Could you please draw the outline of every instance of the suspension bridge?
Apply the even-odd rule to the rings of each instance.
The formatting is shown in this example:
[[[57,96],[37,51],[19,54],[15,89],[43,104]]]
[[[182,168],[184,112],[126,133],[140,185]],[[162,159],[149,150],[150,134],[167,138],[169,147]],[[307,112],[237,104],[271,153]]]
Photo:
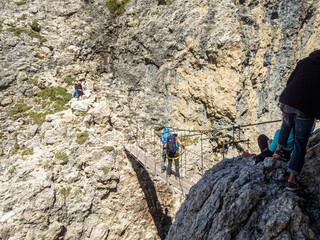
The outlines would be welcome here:
[[[172,175],[168,176],[166,172],[161,171],[162,146],[159,140],[159,134],[156,135],[153,127],[148,134],[147,130],[139,131],[139,126],[139,122],[135,123],[138,125],[135,130],[132,126],[133,122],[128,121],[131,132],[131,140],[133,140],[134,144],[127,139],[127,144],[124,145],[125,151],[130,155],[148,171],[159,177],[163,181],[172,186],[184,195],[188,194],[190,189],[198,179],[194,179],[194,175],[198,175],[200,179],[206,170],[212,167],[215,162],[213,159],[213,152],[209,153],[204,151],[203,145],[203,141],[222,139],[221,154],[224,159],[225,155],[225,151],[229,146],[234,147],[239,144],[247,144],[249,150],[250,139],[244,139],[240,136],[244,129],[250,127],[264,124],[268,124],[280,122],[282,120],[274,120],[270,121],[243,125],[235,125],[228,127],[218,129],[198,130],[193,130],[181,129],[173,127],[169,127],[171,131],[180,132],[180,138],[183,141],[192,137],[197,137],[198,141],[196,144],[200,145],[199,152],[191,151],[192,147],[188,148],[180,155],[180,177],[179,178]],[[220,134],[224,131],[229,131],[229,134]]]

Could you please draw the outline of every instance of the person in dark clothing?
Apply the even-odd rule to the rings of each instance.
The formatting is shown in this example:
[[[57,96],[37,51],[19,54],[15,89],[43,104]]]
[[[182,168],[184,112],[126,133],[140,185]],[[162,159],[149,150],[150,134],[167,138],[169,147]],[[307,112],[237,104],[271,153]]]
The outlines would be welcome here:
[[[288,167],[288,171],[290,174],[286,190],[293,191],[300,189],[299,183],[297,181],[297,176],[301,171],[304,164],[304,157],[306,153],[306,147],[310,134],[315,118],[320,119],[320,103],[319,99],[320,85],[320,50],[316,50],[307,57],[299,61],[288,79],[287,84],[279,99],[281,105],[281,109],[283,113],[283,120],[279,136],[277,147],[273,157],[282,158],[284,154],[282,149],[286,146],[289,135],[293,127],[295,130],[294,146]]]
[[[180,177],[179,168],[179,157],[180,159],[179,146],[183,147],[181,148],[185,148],[185,147],[178,137],[178,133],[174,132],[172,135],[172,137],[176,140],[172,142],[175,144],[176,144],[176,149],[177,149],[173,156],[172,155],[171,157],[169,152],[167,152],[168,156],[168,163],[167,172],[169,176],[173,173],[171,169],[172,167],[172,162],[174,159],[175,167],[175,173],[174,175],[179,178]],[[167,138],[167,141],[164,146],[165,149],[167,149],[169,140]]]
[[[83,95],[83,89],[80,81],[79,80],[76,84],[75,82],[75,91],[73,95],[73,97],[79,98],[79,96]]]
[[[277,147],[278,139],[279,139],[280,129],[278,129],[275,133],[273,139],[270,139],[264,134],[259,135],[258,140],[258,144],[261,151],[261,153],[255,158],[255,162],[256,164],[263,161],[266,157],[272,157]],[[282,149],[283,153],[282,160],[286,162],[290,161],[290,156],[294,146],[294,129],[292,129],[287,140],[287,142],[286,147]],[[315,124],[313,124],[311,132],[315,129]]]

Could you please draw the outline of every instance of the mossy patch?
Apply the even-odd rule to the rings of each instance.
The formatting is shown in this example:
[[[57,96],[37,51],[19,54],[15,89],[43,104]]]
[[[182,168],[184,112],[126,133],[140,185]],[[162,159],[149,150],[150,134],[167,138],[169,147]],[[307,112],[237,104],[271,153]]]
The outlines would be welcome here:
[[[11,169],[9,170],[9,174],[12,175],[16,170],[17,165],[12,165]]]
[[[11,27],[4,30],[10,32],[11,32],[16,36],[20,38],[21,38],[21,34],[24,33],[28,35],[32,38],[36,38],[39,39],[40,43],[43,43],[47,41],[47,39],[41,36],[40,33],[34,31],[30,29],[20,28],[15,27]]]
[[[55,158],[57,158],[57,159],[62,161],[63,164],[66,164],[69,160],[68,155],[64,152],[59,153],[55,154]]]
[[[30,149],[27,149],[22,152],[22,156],[29,155],[33,155],[34,153],[33,148],[28,148]]]
[[[132,0],[123,0],[122,3],[118,3],[120,2],[116,0],[108,0],[106,4],[106,7],[112,12],[114,17],[119,16],[120,16],[124,13],[125,9],[125,6]]]
[[[200,140],[200,137],[196,137],[182,136],[177,137],[180,139],[185,146],[189,146],[198,144]]]
[[[38,96],[42,98],[43,100],[48,99],[49,99],[60,105],[64,105],[70,101],[72,97],[72,94],[68,93],[66,89],[61,87],[55,87],[53,88],[49,88],[42,91],[38,93]]]
[[[15,3],[15,4],[19,6],[22,5],[26,4],[26,1],[18,1],[13,3]]]
[[[12,155],[15,155],[17,152],[18,154],[18,152],[20,149],[19,144],[18,146],[17,142],[15,142],[14,147],[12,151]]]
[[[72,85],[73,85],[73,84],[75,81],[76,80],[71,77],[66,77],[64,80],[64,82],[68,84],[69,86]]]
[[[93,41],[97,39],[95,38],[97,38],[95,34],[92,34],[90,38],[90,40],[94,40]]]
[[[154,133],[156,136],[161,137],[162,134],[161,131],[159,131],[155,130]]]
[[[114,150],[114,147],[112,146],[105,146],[101,148],[106,152],[109,152]]]
[[[32,79],[34,78],[30,78],[27,80],[27,84],[28,83],[32,85],[38,85],[38,79],[36,78]]]
[[[40,104],[43,109],[48,109],[47,111],[41,112],[30,112],[29,115],[33,120],[36,124],[40,125],[45,121],[45,117],[50,114],[53,114],[67,109],[68,107],[64,105],[66,105],[72,97],[72,96],[69,92],[68,94],[66,89],[61,87],[54,87],[56,88],[51,88],[43,90],[37,94],[38,98],[34,98],[34,102]]]
[[[109,168],[107,167],[103,167],[103,172],[106,176],[108,174],[109,170]]]
[[[26,14],[22,14],[21,16],[16,19],[23,21],[27,19]]]
[[[86,131],[83,132],[78,134],[77,133],[77,137],[76,142],[79,144],[83,144],[88,140],[89,136],[88,132]]]
[[[8,112],[8,116],[13,120],[15,120],[21,117],[26,115],[26,112],[32,108],[33,107],[26,105],[28,104],[23,103],[19,103],[17,104]]]
[[[60,192],[62,195],[65,200],[69,195],[71,191],[72,188],[70,187],[62,187],[60,190]]]
[[[40,26],[36,20],[35,20],[30,24],[29,25],[33,31],[38,32],[40,32],[41,29]]]

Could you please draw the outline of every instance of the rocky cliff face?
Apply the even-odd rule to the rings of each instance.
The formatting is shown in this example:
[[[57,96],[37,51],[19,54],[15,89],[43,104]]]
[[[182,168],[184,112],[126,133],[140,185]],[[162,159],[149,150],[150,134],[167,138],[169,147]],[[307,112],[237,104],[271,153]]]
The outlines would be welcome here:
[[[132,133],[151,132],[164,124],[193,129],[225,126],[234,123],[238,124],[279,118],[280,114],[277,106],[277,98],[297,60],[319,47],[319,1],[242,1],[170,0],[117,1],[93,0],[61,1],[26,0],[0,2],[0,165],[0,238],[5,239],[120,239],[155,239],[164,238],[182,199],[175,191],[158,181],[152,182],[153,177],[145,172],[126,156],[122,147],[125,142],[133,143]],[[218,140],[204,143],[207,154],[205,166],[207,169],[222,158],[215,153],[222,143]],[[71,98],[74,80],[81,80],[86,90],[84,96],[79,101]],[[200,178],[198,161],[191,162],[187,158],[187,176],[196,180]],[[148,135],[146,150],[153,154],[158,147],[156,139]],[[254,129],[240,133],[244,138],[257,136],[257,130],[265,132],[273,126]],[[200,149],[198,140],[190,143],[190,149]]]
[[[273,158],[268,158],[263,162],[255,165],[252,158],[244,159],[240,157],[231,159],[225,159],[206,172],[205,176],[192,188],[186,200],[182,205],[176,216],[175,221],[169,232],[166,239],[319,239],[320,235],[319,220],[319,179],[318,175],[319,163],[319,157],[316,153],[320,148],[320,132],[316,131],[309,142],[310,148],[307,154],[307,160],[301,175],[301,182],[304,187],[302,191],[295,193],[289,192],[284,190],[288,176],[286,172],[286,164]]]

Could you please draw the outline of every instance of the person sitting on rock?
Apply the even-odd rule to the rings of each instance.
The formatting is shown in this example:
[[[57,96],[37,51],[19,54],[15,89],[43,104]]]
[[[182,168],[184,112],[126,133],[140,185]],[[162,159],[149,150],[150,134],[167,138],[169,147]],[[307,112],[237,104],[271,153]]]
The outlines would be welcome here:
[[[297,177],[300,173],[303,167],[307,144],[315,118],[320,119],[320,103],[319,99],[320,85],[320,50],[316,50],[307,57],[299,61],[288,79],[286,86],[279,99],[281,109],[283,113],[283,120],[278,140],[276,151],[274,153],[273,157],[280,158],[284,156],[283,150],[287,145],[288,138],[293,127],[295,131],[294,145],[293,150],[287,170],[290,174],[286,190],[293,191],[300,189]]]
[[[75,83],[74,88],[75,86],[75,91],[73,95],[73,97],[79,98],[79,96],[83,95],[83,89],[81,83],[81,81],[77,81],[79,82]]]
[[[274,139],[270,139],[264,134],[259,135],[258,139],[258,143],[261,153],[255,158],[255,162],[256,164],[263,161],[266,157],[272,157],[277,147],[278,140],[280,132],[280,129],[278,129],[275,134],[273,138]],[[284,154],[282,160],[286,162],[288,162],[290,158],[291,153],[293,149],[294,143],[294,130],[292,129],[290,133],[288,138],[286,147],[282,149]],[[312,128],[311,133],[315,128],[315,123]]]
[[[167,137],[167,140],[165,145],[164,146],[165,150],[166,149],[168,157],[168,161],[167,174],[170,176],[172,173],[172,169],[171,171],[172,165],[172,160],[176,161],[175,162],[175,175],[176,177],[180,177],[179,170],[179,156],[180,158],[179,150],[179,146],[183,147],[181,148],[185,148],[185,147],[182,143],[178,137],[178,133],[174,132],[172,135],[172,136]]]

